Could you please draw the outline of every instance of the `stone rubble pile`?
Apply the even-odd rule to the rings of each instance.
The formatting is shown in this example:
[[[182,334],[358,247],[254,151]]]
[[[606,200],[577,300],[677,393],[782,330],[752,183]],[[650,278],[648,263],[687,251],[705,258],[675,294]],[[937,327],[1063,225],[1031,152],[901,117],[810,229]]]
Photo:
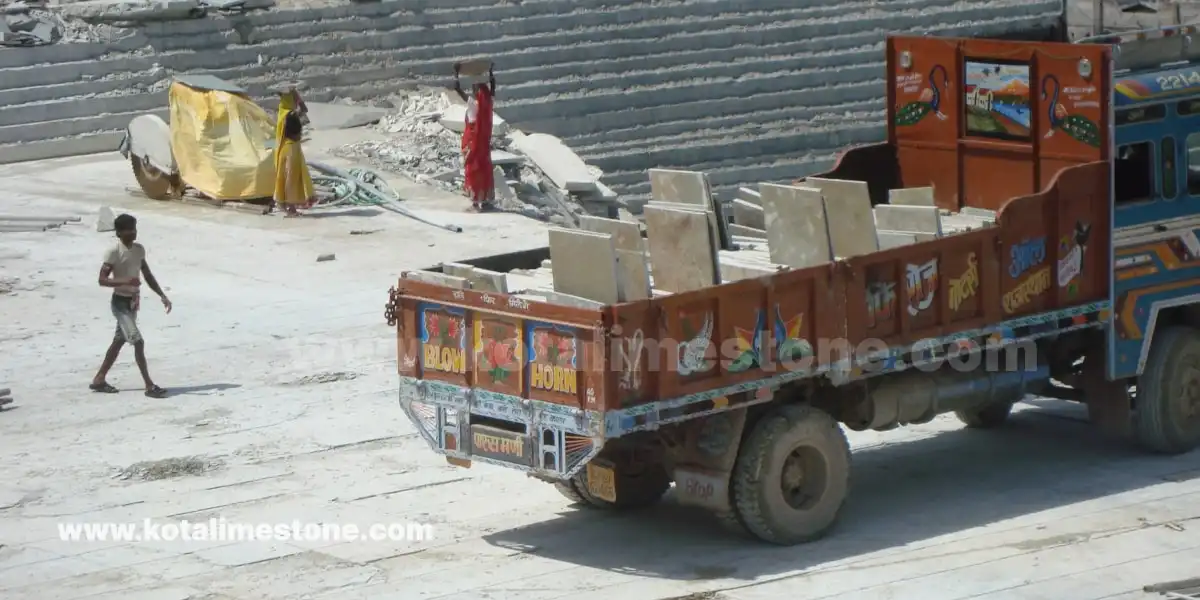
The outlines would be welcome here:
[[[492,160],[498,172],[496,180],[496,201],[500,209],[547,221],[559,226],[578,227],[579,215],[616,216],[619,205],[617,195],[599,183],[600,170],[586,165],[568,150],[565,157],[559,141],[551,136],[527,135],[508,126],[499,114],[493,123]],[[463,191],[463,165],[461,139],[465,107],[453,93],[440,89],[420,90],[391,100],[396,111],[381,119],[375,128],[389,135],[387,140],[358,142],[337,148],[334,153],[345,158],[365,161],[380,169],[399,173],[417,181],[456,193]],[[572,160],[566,167],[575,170],[567,176],[560,159]]]
[[[105,42],[119,37],[120,30],[109,25],[97,24],[90,24],[76,18],[66,18],[45,8],[45,2],[31,1],[27,2],[0,3],[0,47],[25,47],[64,43]]]

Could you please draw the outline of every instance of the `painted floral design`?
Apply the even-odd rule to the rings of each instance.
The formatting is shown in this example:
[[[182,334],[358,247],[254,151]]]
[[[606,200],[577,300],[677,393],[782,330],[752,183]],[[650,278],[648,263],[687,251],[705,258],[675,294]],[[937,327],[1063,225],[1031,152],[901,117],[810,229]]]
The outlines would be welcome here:
[[[535,356],[538,361],[562,367],[570,367],[575,354],[575,341],[572,337],[553,335],[548,331],[542,330],[534,333],[533,340]]]
[[[425,315],[425,326],[428,338],[427,343],[443,346],[450,346],[461,347],[461,335],[465,329],[465,323],[463,318],[427,311]]]
[[[756,318],[756,324],[753,330],[750,330],[735,326],[735,357],[727,367],[727,371],[736,373],[745,371],[757,365],[761,365],[762,332],[763,328],[763,317],[761,311]]]
[[[791,361],[802,359],[813,355],[812,345],[802,337],[803,313],[798,314],[787,320],[783,320],[778,306],[776,306],[775,338],[778,345],[778,356],[780,360]]]
[[[519,367],[518,352],[519,340],[503,327],[494,327],[489,336],[481,335],[477,349],[479,372],[488,375],[493,383],[501,383],[507,380]]]

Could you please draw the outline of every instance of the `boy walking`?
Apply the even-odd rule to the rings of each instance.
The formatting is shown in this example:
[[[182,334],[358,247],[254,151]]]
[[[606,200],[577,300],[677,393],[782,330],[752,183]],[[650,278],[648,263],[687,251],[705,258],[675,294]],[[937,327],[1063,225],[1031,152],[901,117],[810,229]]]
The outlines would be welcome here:
[[[117,241],[105,254],[99,274],[98,282],[100,287],[112,288],[111,309],[116,321],[116,331],[99,370],[89,388],[95,392],[116,393],[117,389],[106,382],[106,377],[126,343],[133,344],[135,352],[135,359],[145,385],[145,395],[152,398],[164,398],[168,391],[156,385],[150,377],[144,352],[144,341],[136,322],[136,314],[140,307],[140,288],[143,276],[146,283],[160,298],[169,315],[173,306],[161,289],[145,259],[145,248],[137,242],[136,218],[128,214],[121,214],[115,218],[114,225]]]

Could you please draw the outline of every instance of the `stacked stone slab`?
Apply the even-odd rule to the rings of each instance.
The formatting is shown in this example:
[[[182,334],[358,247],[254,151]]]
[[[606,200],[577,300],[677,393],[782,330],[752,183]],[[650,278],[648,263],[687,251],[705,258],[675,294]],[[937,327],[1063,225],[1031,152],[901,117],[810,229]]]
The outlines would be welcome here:
[[[587,161],[605,170],[607,183],[633,198],[649,196],[646,168],[659,167],[705,171],[718,194],[740,184],[789,179],[829,166],[839,148],[883,139],[883,39],[886,32],[928,32],[950,35],[996,35],[1052,25],[1061,17],[1061,0],[853,0],[834,3],[814,0],[626,0],[528,0],[518,3],[505,0],[398,1],[148,23],[128,30],[128,36],[113,42],[0,50],[0,163],[114,150],[129,119],[146,111],[166,115],[166,87],[173,74],[205,72],[237,82],[270,107],[270,87],[282,80],[304,80],[309,101],[378,98],[412,85],[445,85],[451,61],[487,55],[497,63],[501,86],[498,110],[511,124],[561,137]]]

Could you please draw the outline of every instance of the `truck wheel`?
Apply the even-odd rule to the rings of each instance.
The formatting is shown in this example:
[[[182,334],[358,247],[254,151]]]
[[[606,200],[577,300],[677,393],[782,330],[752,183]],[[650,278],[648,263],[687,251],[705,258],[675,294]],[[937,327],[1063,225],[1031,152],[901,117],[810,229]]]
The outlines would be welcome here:
[[[599,508],[621,510],[640,508],[656,504],[670,488],[671,480],[669,473],[661,464],[647,464],[637,465],[627,462],[614,463],[616,500],[613,502],[597,497],[589,491],[586,468],[571,481],[575,490],[589,505]]]
[[[850,469],[850,451],[848,442],[839,424],[827,413],[807,405],[787,405],[767,414],[758,422],[744,443],[735,465],[731,483],[734,506],[745,529],[763,541],[783,545],[793,545],[821,538],[834,524],[848,492]]]
[[[974,409],[955,411],[955,416],[970,429],[991,429],[1001,426],[1006,422],[1012,411],[1015,403],[1001,402]]]
[[[576,479],[571,480],[556,482],[554,484],[555,489],[565,497],[573,504],[580,505],[590,504],[588,501],[576,487]]]
[[[1156,332],[1143,374],[1138,378],[1134,420],[1134,429],[1137,442],[1150,451],[1167,454],[1180,454],[1195,448],[1200,442],[1200,331],[1187,326],[1172,326]]]

